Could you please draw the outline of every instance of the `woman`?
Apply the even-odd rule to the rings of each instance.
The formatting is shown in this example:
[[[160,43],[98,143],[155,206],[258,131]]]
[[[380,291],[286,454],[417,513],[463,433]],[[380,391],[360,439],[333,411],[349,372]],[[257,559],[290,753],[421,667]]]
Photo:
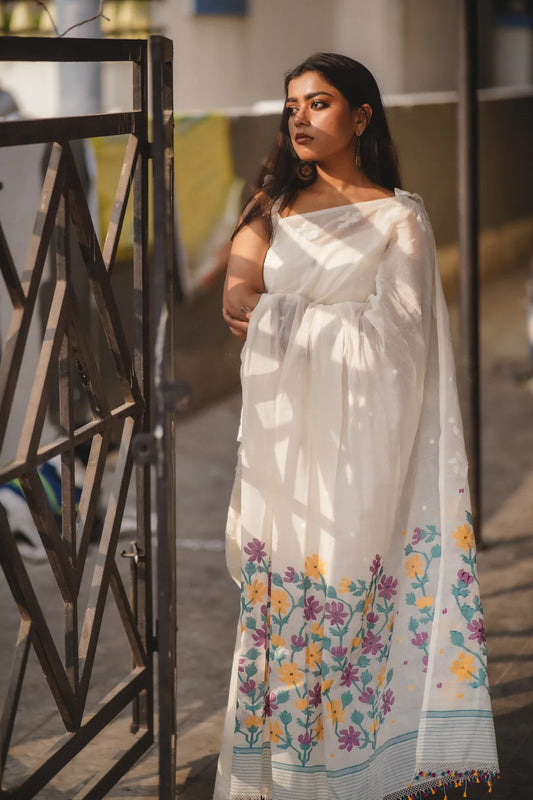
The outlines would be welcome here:
[[[485,638],[476,572],[464,450],[447,319],[430,225],[420,199],[401,190],[396,158],[376,83],[367,69],[347,57],[321,53],[311,57],[286,76],[286,101],[278,141],[234,236],[224,296],[224,316],[232,332],[243,338],[241,448],[228,521],[227,555],[230,572],[241,587],[241,611],[226,724],[215,793],[216,800],[377,800],[416,797],[475,781],[491,782],[498,769],[487,683]]]

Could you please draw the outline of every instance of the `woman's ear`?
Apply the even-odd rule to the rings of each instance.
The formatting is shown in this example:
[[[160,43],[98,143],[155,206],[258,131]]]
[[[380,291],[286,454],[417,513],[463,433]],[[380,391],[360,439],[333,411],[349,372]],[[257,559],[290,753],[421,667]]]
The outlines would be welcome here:
[[[355,115],[354,124],[355,132],[357,136],[361,136],[364,131],[370,122],[373,112],[371,106],[368,104],[364,104],[354,110],[354,117]]]

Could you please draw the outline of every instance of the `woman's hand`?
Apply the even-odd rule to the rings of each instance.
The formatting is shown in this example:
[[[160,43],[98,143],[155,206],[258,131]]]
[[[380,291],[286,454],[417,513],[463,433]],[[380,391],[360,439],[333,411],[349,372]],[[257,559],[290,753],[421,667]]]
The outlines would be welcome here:
[[[257,218],[241,229],[234,237],[228,262],[228,266],[223,296],[223,317],[232,334],[241,339],[246,339],[250,315],[257,304],[264,290],[262,271],[264,259],[269,246],[269,237],[262,220]]]
[[[232,334],[241,339],[246,339],[251,310],[243,306],[240,315],[237,317],[233,316],[227,308],[223,306],[222,313],[223,317]]]

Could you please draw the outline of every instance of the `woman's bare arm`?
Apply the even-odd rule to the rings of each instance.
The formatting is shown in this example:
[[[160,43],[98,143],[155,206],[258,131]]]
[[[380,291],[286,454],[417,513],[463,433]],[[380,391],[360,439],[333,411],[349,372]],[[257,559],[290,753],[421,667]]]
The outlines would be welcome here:
[[[234,238],[229,258],[223,297],[223,316],[232,333],[240,338],[246,338],[249,316],[264,291],[263,274],[263,262],[269,246],[269,236],[263,221],[257,217],[238,232]]]

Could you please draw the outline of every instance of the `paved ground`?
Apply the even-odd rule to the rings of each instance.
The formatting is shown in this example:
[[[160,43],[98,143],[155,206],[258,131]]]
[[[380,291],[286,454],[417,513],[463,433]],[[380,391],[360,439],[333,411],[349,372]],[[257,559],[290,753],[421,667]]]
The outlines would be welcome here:
[[[532,800],[530,765],[533,755],[533,389],[524,378],[529,369],[525,330],[526,273],[524,269],[494,280],[484,287],[482,307],[483,382],[484,548],[478,556],[489,640],[490,677],[503,776],[491,796],[495,800]],[[178,575],[179,589],[179,710],[178,779],[180,800],[210,800],[223,719],[238,606],[238,593],[227,575],[223,550],[223,532],[235,461],[235,441],[240,401],[235,393],[179,422],[177,436],[179,479]],[[157,800],[157,756],[153,750],[110,792],[109,797]],[[16,613],[4,586],[0,584],[0,601],[5,620],[0,635],[0,671],[15,634]],[[31,737],[35,751],[43,749],[44,725],[51,712],[45,689],[38,694],[40,706],[38,718],[32,722]],[[121,673],[122,665],[114,663],[103,643],[100,674],[103,682]],[[21,762],[27,757],[28,731],[22,724],[16,741]],[[69,798],[59,780],[39,797]],[[116,740],[125,734],[126,719],[116,724]],[[487,792],[478,788],[467,795],[472,798],[485,798]],[[33,568],[37,580],[44,581],[44,568]],[[110,617],[110,654],[113,640],[113,621]],[[452,323],[456,312],[452,305]]]

